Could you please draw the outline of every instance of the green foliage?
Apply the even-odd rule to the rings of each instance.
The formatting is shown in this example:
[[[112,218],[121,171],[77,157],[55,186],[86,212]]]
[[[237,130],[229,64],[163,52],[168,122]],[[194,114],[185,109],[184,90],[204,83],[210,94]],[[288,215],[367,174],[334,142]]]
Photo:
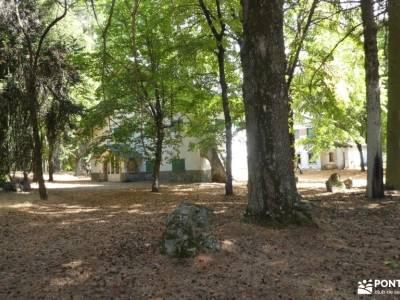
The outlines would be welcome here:
[[[177,149],[184,136],[194,137],[191,148],[204,150],[224,144],[225,138],[218,72],[218,64],[215,54],[216,42],[196,0],[140,1],[138,13],[133,20],[136,0],[116,1],[112,10],[112,0],[93,1],[78,1],[71,3],[67,17],[52,30],[43,47],[38,69],[38,86],[40,105],[40,130],[55,133],[56,139],[47,134],[49,140],[58,140],[61,161],[64,168],[72,169],[77,160],[99,154],[109,145],[124,145],[154,161],[158,129],[162,128],[164,136],[164,149]],[[319,1],[300,52],[299,59],[290,90],[296,122],[310,124],[313,128],[313,135],[299,142],[306,144],[311,152],[316,153],[353,141],[365,144],[366,120],[364,70],[359,8],[352,4],[344,7],[337,1]],[[32,146],[29,113],[24,105],[23,96],[25,91],[24,72],[28,50],[15,17],[15,7],[12,1],[3,3],[0,18],[0,149],[5,154],[0,157],[0,174],[6,174],[13,168],[30,168]],[[227,25],[227,34],[223,42],[226,53],[226,70],[232,119],[236,130],[242,130],[245,125],[241,86],[240,44],[242,40],[241,5],[239,0],[221,1],[221,20]],[[285,37],[289,64],[294,58],[313,0],[299,1],[285,1]],[[55,1],[40,1],[30,0],[21,2],[20,12],[31,23],[29,27],[35,46],[38,42],[37,36],[57,13]],[[386,32],[382,29],[379,33],[380,58],[385,57]],[[386,89],[382,89],[383,112],[382,117],[383,133],[386,125]],[[387,64],[381,59],[382,87],[387,88]],[[216,13],[216,1],[204,0],[211,13]],[[110,127],[108,131],[99,134],[99,129]],[[83,114],[76,115],[78,106]],[[215,22],[218,31],[222,24]]]

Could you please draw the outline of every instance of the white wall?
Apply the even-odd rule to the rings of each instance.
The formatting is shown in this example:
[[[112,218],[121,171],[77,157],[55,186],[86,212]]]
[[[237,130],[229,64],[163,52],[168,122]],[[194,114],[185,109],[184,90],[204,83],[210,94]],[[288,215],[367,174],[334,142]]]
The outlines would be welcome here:
[[[108,174],[108,181],[113,182],[117,182],[121,181],[121,174]]]
[[[201,158],[199,150],[189,150],[190,143],[194,143],[196,139],[190,138],[183,138],[182,143],[178,148],[179,152],[179,156],[181,159],[185,159],[185,170],[210,170],[211,167],[207,159]],[[170,162],[171,158],[176,157],[177,153],[172,147],[165,147],[163,150],[163,157],[162,164],[159,171],[172,171],[172,163]],[[140,172],[146,172],[146,161],[144,161],[140,167]]]
[[[342,169],[360,169],[360,156],[356,145],[350,145],[349,147],[343,148],[337,148],[327,152],[321,153],[321,163],[323,167],[331,165],[336,165],[337,168]],[[334,162],[329,162],[329,155],[330,151],[334,153]],[[367,152],[366,146],[363,146],[363,156],[366,164],[366,158]]]
[[[242,130],[238,132],[233,136],[232,145],[232,171],[233,179],[239,181],[247,181],[248,177],[247,159],[246,130]]]
[[[233,179],[237,181],[245,181],[248,179],[247,156],[246,134],[246,130],[242,130],[233,135],[232,148],[232,171]],[[308,152],[303,145],[299,144],[296,147],[296,154],[300,154],[301,160],[301,169],[321,169],[321,159],[318,157],[315,162],[309,162],[309,156]],[[300,138],[303,138],[306,134],[306,130],[304,126],[302,127],[297,126],[297,128],[301,128],[301,133]]]
[[[340,169],[344,169],[345,167],[345,162],[347,159],[348,153],[349,152],[345,150],[347,149],[341,148],[337,148],[335,152],[336,156],[336,160],[337,168]]]
[[[348,168],[353,169],[359,169],[361,161],[359,152],[356,146],[354,146],[348,149]],[[365,164],[366,167],[367,159],[367,151],[366,146],[363,146],[363,156]]]

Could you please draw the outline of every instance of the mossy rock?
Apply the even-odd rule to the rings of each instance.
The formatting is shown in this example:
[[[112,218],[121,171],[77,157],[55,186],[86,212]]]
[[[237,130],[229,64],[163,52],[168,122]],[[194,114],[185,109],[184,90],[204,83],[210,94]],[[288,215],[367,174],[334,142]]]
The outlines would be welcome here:
[[[338,173],[333,173],[325,183],[328,192],[335,192],[340,191],[345,189],[345,184],[341,181],[340,176]]]
[[[216,251],[220,249],[220,242],[212,235],[212,231],[215,225],[215,215],[213,211],[205,206],[197,205],[187,202],[182,202],[178,208],[168,215],[167,220],[166,228],[163,235],[162,242],[162,252],[170,256],[182,258],[183,257],[190,257],[195,255],[203,249],[205,250]]]

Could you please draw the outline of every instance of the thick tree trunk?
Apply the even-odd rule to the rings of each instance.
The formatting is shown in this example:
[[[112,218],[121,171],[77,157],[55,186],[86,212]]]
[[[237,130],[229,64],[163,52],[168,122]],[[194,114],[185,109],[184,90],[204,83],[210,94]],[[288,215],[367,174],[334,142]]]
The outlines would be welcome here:
[[[27,97],[30,104],[30,112],[31,122],[33,134],[34,150],[33,152],[34,160],[33,160],[35,165],[34,169],[34,173],[39,185],[39,195],[42,200],[46,200],[48,196],[43,176],[42,161],[42,144],[39,132],[37,101],[37,97],[35,83],[35,79],[34,74],[29,74],[26,81],[27,91]]]
[[[387,158],[386,181],[387,187],[393,189],[400,190],[400,118],[400,58],[399,54],[400,50],[400,1],[396,0],[389,0],[389,41],[388,45],[389,63],[388,90],[388,106],[387,141]]]
[[[154,160],[153,175],[152,188],[152,192],[158,192],[160,191],[160,187],[159,183],[160,179],[160,170],[162,159],[162,152],[164,136],[163,120],[162,116],[157,116],[156,119],[156,125],[157,129],[156,138],[156,143]]]
[[[48,168],[49,178],[49,182],[53,182],[54,180],[53,176],[54,172],[54,145],[52,141],[50,140],[48,140],[49,144],[48,155]]]
[[[225,183],[226,181],[226,174],[224,166],[220,159],[217,151],[215,148],[211,148],[206,151],[202,151],[201,155],[206,158],[210,162],[211,170],[211,178],[212,182]]]
[[[243,0],[244,26],[244,40],[242,54],[244,81],[243,89],[245,106],[246,120],[249,177],[248,184],[248,198],[247,215],[260,217],[264,220],[280,224],[305,221],[309,217],[300,212],[300,197],[297,191],[294,172],[292,154],[289,137],[288,112],[288,101],[287,86],[285,80],[285,58],[283,32],[283,1],[279,0]]]
[[[232,172],[232,122],[230,112],[230,108],[228,96],[228,88],[226,80],[225,67],[225,50],[221,43],[218,46],[218,60],[219,72],[221,91],[221,96],[224,115],[225,124],[226,150],[226,161],[225,170],[226,174],[225,191],[225,195],[233,195]]]
[[[374,17],[374,4],[373,0],[361,0],[362,19],[364,28],[364,41],[365,61],[366,83],[367,107],[367,198],[384,198],[383,171],[381,140],[380,96],[379,77],[379,67],[377,43],[377,26]]]
[[[356,140],[355,144],[356,143],[357,148],[359,152],[360,158],[360,166],[361,172],[365,172],[365,165],[363,153],[362,149],[362,145],[358,142]]]

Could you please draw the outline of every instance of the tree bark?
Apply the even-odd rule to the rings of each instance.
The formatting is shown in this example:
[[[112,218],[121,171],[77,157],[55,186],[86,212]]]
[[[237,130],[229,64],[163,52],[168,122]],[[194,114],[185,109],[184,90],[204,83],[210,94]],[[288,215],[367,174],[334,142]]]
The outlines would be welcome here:
[[[362,145],[358,142],[356,140],[356,145],[359,152],[360,158],[360,166],[361,172],[365,172],[366,171],[365,168],[364,155],[363,157]]]
[[[225,191],[226,196],[233,195],[232,170],[232,122],[230,112],[230,108],[228,96],[228,88],[226,80],[225,67],[225,50],[222,45],[222,40],[218,46],[218,54],[217,52],[218,60],[219,72],[221,91],[221,96],[224,115],[225,125],[225,135],[226,161],[225,170],[226,174]]]
[[[42,155],[42,142],[39,134],[38,113],[38,105],[36,88],[35,84],[36,80],[34,72],[30,71],[27,75],[26,82],[27,96],[29,103],[30,114],[32,127],[34,148],[33,154],[34,158],[33,160],[35,165],[34,169],[34,173],[39,185],[39,195],[42,200],[46,200],[48,196],[43,176]]]
[[[230,107],[228,95],[228,88],[226,80],[225,63],[225,50],[223,43],[226,33],[226,25],[223,19],[220,0],[216,0],[217,19],[213,16],[203,0],[199,0],[199,4],[202,10],[204,16],[210,29],[217,44],[216,54],[217,56],[219,72],[219,79],[221,90],[221,97],[224,115],[225,127],[225,137],[226,163],[225,170],[226,174],[225,191],[225,196],[233,195],[232,170],[232,121],[230,113]],[[215,25],[215,21],[219,23],[219,32]]]
[[[54,182],[53,173],[54,175],[54,142],[50,140],[48,140],[49,144],[48,155],[48,166],[49,182]]]
[[[36,167],[35,157],[33,154],[32,161],[32,174],[33,172],[32,182],[36,182],[34,183],[38,182],[38,179]],[[34,144],[32,148],[34,149]]]
[[[162,152],[164,136],[163,118],[161,114],[156,115],[156,131],[157,129],[156,137],[155,158],[154,160],[153,173],[152,192],[158,192],[160,191],[160,187],[159,183],[160,179],[160,170],[162,159]]]
[[[224,166],[220,159],[217,151],[215,148],[211,148],[201,153],[201,156],[207,158],[207,159],[210,163],[211,169],[211,178],[212,182],[225,183],[226,181],[226,174]]]
[[[244,39],[242,51],[242,56],[244,80],[243,89],[246,119],[249,179],[248,184],[248,198],[247,215],[259,217],[264,220],[280,224],[284,224],[309,220],[309,216],[300,213],[300,197],[297,191],[289,138],[288,111],[288,93],[285,78],[285,59],[283,29],[283,1],[279,0],[243,0],[244,26]]]
[[[388,87],[388,110],[387,133],[387,157],[386,180],[387,187],[393,189],[400,190],[400,136],[399,132],[400,128],[400,58],[399,54],[400,48],[400,1],[396,0],[389,0],[389,32],[388,55],[389,64]]]
[[[76,150],[75,155],[75,167],[74,176],[78,177],[79,176],[80,164],[81,157],[80,148]]]
[[[367,194],[367,198],[384,198],[383,173],[382,153],[381,144],[380,92],[379,81],[379,67],[377,41],[377,25],[374,18],[374,4],[373,0],[363,0],[361,3],[362,19],[364,30],[364,43],[365,61],[366,83],[367,107]]]

